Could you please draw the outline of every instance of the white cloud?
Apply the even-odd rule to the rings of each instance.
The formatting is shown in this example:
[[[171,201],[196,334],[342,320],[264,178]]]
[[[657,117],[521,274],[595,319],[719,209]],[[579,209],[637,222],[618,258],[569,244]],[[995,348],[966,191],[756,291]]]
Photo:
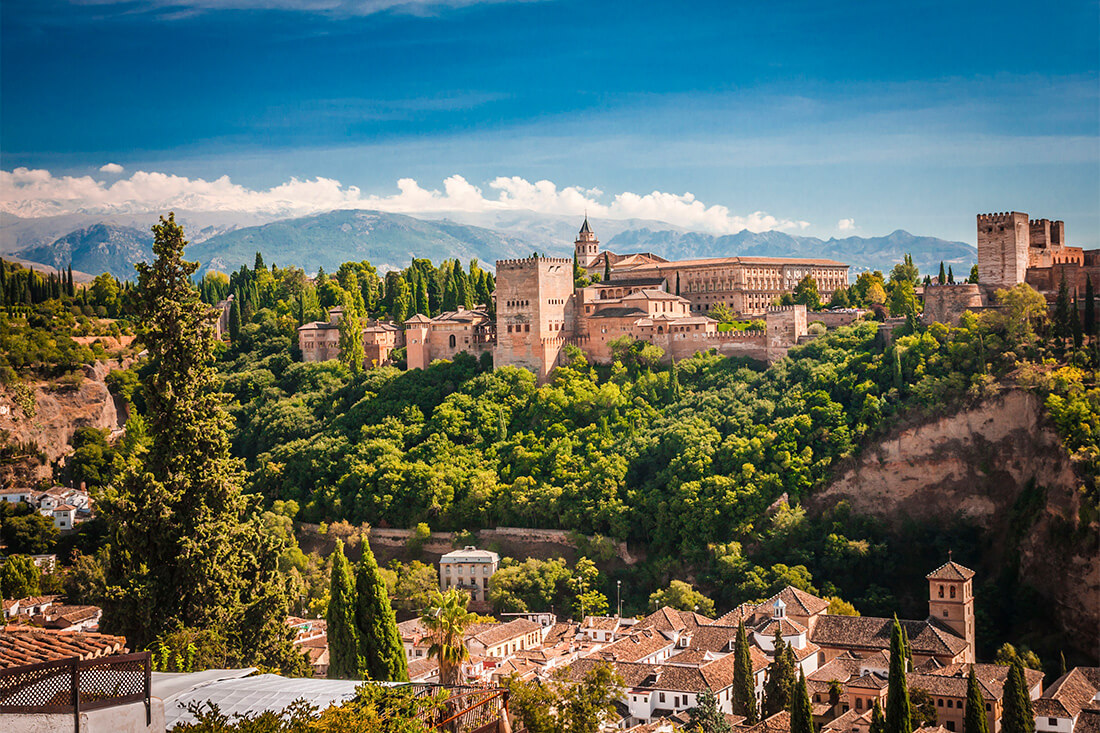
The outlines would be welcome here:
[[[115,163],[107,163],[99,168],[100,172],[111,174],[121,174],[124,170],[123,166]]]
[[[427,189],[411,178],[398,179],[397,192],[389,195],[364,195],[360,189],[329,178],[295,179],[265,190],[253,190],[232,182],[226,175],[212,181],[157,172],[137,171],[110,184],[87,176],[53,176],[49,171],[16,167],[12,172],[0,170],[0,211],[28,217],[80,212],[95,213],[162,213],[172,209],[198,211],[229,211],[291,217],[343,208],[370,209],[411,214],[455,212],[472,213],[528,210],[544,214],[577,215],[586,210],[591,216],[615,219],[638,218],[659,220],[685,228],[723,234],[746,230],[802,230],[810,225],[806,221],[778,218],[761,211],[737,215],[721,204],[706,205],[687,192],[680,194],[657,191],[644,194],[621,192],[608,197],[600,189],[571,186],[560,188],[548,179],[532,182],[520,177],[499,177],[489,182],[487,192],[457,174],[444,179],[442,189]]]
[[[839,220],[837,225],[837,229],[842,232],[847,231],[851,231],[855,229],[855,220],[852,218],[845,218]]]

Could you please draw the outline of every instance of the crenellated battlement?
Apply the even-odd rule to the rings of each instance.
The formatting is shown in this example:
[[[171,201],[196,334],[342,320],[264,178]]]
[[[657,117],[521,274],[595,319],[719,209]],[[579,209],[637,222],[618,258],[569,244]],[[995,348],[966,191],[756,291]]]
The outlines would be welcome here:
[[[978,214],[976,219],[980,222],[991,223],[1002,223],[1011,220],[1014,216],[1019,215],[1027,216],[1024,214],[1020,214],[1020,212],[997,212],[995,213]]]
[[[496,269],[521,269],[537,265],[540,263],[557,264],[568,264],[571,266],[573,261],[569,258],[561,258],[543,257],[540,256],[518,259],[496,260]]]
[[[801,306],[795,305],[789,306],[769,306],[765,308],[765,313],[772,313],[787,312],[794,311]]]

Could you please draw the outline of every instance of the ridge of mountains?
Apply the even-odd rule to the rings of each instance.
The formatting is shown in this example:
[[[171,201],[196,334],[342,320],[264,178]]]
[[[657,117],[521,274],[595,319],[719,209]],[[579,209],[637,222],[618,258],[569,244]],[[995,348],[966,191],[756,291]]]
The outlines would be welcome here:
[[[478,260],[490,268],[497,259],[523,257],[535,252],[570,257],[578,224],[575,217],[543,215],[532,212],[497,212],[491,215],[430,219],[369,210],[338,210],[271,222],[250,214],[237,218],[223,212],[184,212],[178,217],[190,241],[186,256],[201,263],[201,270],[231,271],[252,263],[258,250],[268,263],[298,266],[313,274],[319,267],[332,272],[344,261],[367,259],[382,271],[406,267],[412,258]],[[976,260],[976,249],[970,245],[897,230],[885,236],[820,239],[772,231],[718,235],[686,230],[664,222],[641,220],[589,220],[602,242],[600,247],[619,253],[648,252],[670,259],[740,256],[806,257],[834,259],[849,263],[853,273],[877,269],[886,272],[909,252],[922,273],[936,274],[940,261],[953,267],[956,277],[965,277]],[[134,278],[133,264],[151,258],[153,214],[108,220],[100,216],[78,214],[32,219],[0,215],[0,255],[62,269],[68,267],[94,274],[107,271],[121,278]]]

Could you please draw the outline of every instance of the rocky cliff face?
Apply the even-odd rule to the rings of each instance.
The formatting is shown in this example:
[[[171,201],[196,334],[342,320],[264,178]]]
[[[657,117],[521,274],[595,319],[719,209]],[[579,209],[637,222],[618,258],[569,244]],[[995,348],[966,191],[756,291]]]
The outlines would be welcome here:
[[[119,429],[125,420],[103,380],[111,367],[101,362],[85,368],[85,377],[79,386],[58,388],[55,384],[41,382],[33,384],[34,402],[33,416],[26,414],[18,405],[13,393],[0,387],[0,404],[10,407],[8,413],[0,416],[0,430],[7,433],[11,442],[22,444],[35,443],[46,458],[46,462],[30,469],[33,475],[26,478],[45,479],[51,475],[50,464],[68,452],[70,440],[77,429],[84,427],[106,428],[113,431]],[[20,479],[14,475],[5,478],[12,481]]]
[[[1100,624],[1100,555],[1097,551],[1098,527],[1078,527],[1082,479],[1034,395],[1013,389],[979,405],[917,425],[899,428],[838,468],[834,482],[811,499],[810,509],[819,511],[846,499],[858,513],[873,515],[895,525],[911,520],[933,522],[961,518],[989,532],[993,551],[985,560],[988,570],[1019,560],[1019,581],[1035,589],[1082,653],[1096,657]],[[1035,493],[1038,486],[1039,503],[1033,507],[1024,492]]]

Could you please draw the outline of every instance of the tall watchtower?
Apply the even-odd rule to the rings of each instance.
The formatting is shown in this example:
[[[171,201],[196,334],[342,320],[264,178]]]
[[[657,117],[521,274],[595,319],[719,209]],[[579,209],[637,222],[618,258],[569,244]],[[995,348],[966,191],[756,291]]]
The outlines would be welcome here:
[[[1029,264],[1030,224],[1027,214],[1018,211],[977,215],[977,235],[979,278],[980,285],[1009,289],[1025,281],[1027,268]]]
[[[929,613],[930,617],[947,626],[958,636],[966,641],[967,647],[963,661],[971,663],[975,661],[975,635],[974,600],[972,582],[975,572],[953,561],[949,561],[926,576],[929,582]]]
[[[590,227],[586,215],[582,226],[575,241],[575,253],[578,264],[583,268],[588,268],[593,266],[598,255],[599,249],[599,242]]]
[[[496,344],[494,355],[494,366],[514,365],[532,370],[542,382],[556,365],[565,341],[573,335],[574,323],[573,273],[571,260],[564,258],[531,257],[519,260],[501,260],[496,262]]]

